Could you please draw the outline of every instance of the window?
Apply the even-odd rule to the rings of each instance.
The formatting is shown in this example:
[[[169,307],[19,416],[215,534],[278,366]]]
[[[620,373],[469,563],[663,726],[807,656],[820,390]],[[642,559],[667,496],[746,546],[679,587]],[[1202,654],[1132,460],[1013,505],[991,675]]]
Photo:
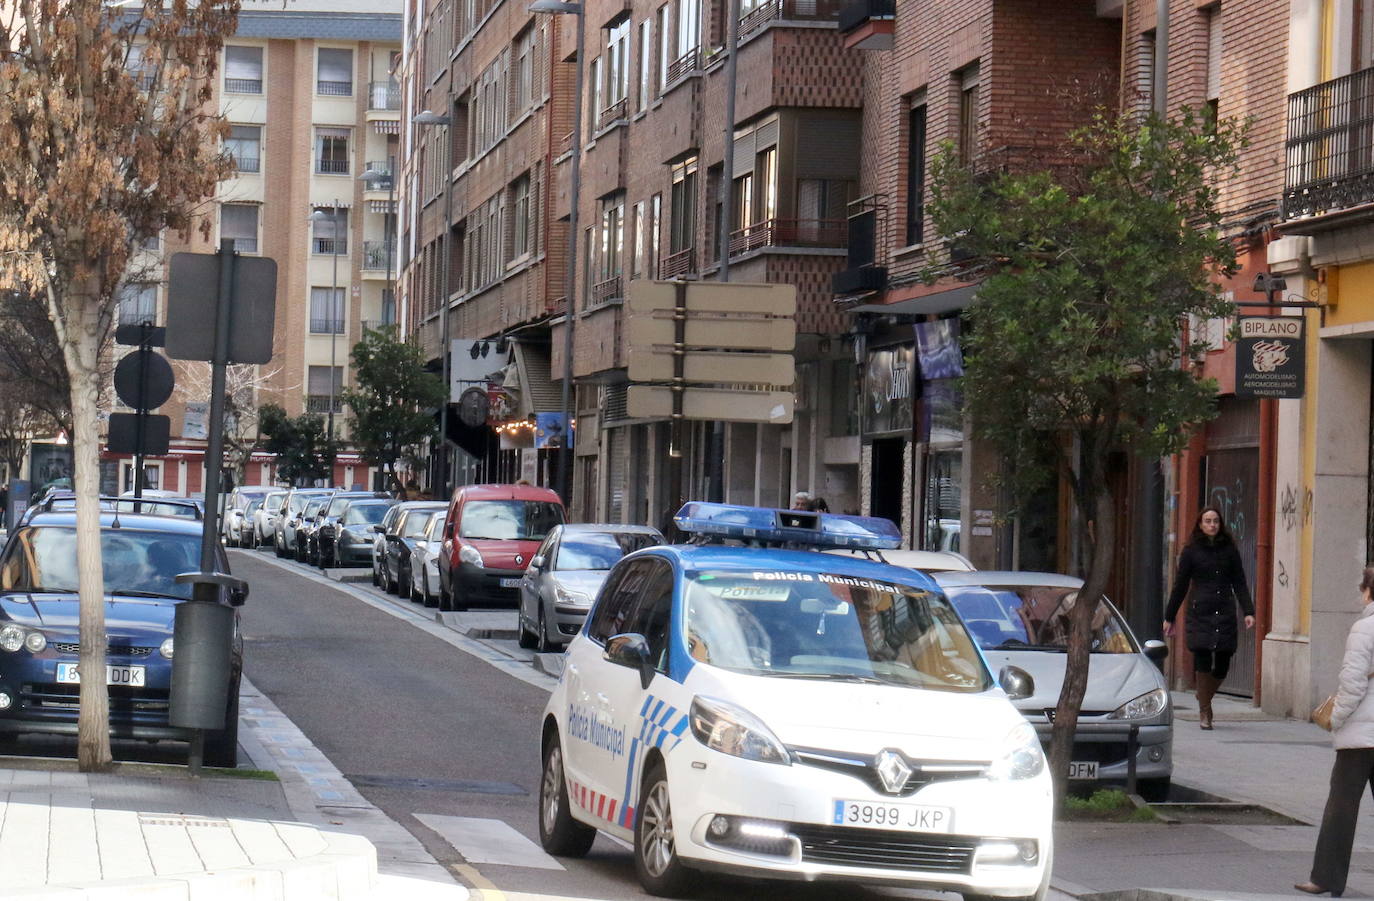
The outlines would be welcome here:
[[[316,173],[321,174],[337,174],[346,175],[350,173],[350,161],[349,144],[351,136],[351,130],[347,128],[316,128]]]
[[[468,122],[472,135],[472,157],[484,153],[503,137],[508,120],[509,107],[506,98],[506,71],[507,59],[504,52],[486,68],[473,84],[471,96],[471,108]]]
[[[676,51],[676,59],[681,60],[699,50],[700,38],[700,0],[676,0],[676,14],[675,21],[677,38]]]
[[[151,90],[157,76],[157,71],[155,66],[145,64],[144,59],[145,44],[132,44],[128,46],[126,61],[126,69],[135,80],[141,90]]]
[[[312,252],[319,254],[347,254],[348,212],[347,208],[317,207],[315,211],[325,214],[319,217],[312,217],[313,231]],[[334,218],[337,211],[337,220]]]
[[[666,86],[668,80],[667,75],[672,56],[669,29],[668,6],[665,4],[656,11],[656,22],[659,39],[658,70],[658,82],[657,86],[660,91]]]
[[[631,246],[630,275],[631,279],[643,279],[646,259],[645,249],[646,237],[646,204],[643,200],[633,206],[633,241]]]
[[[656,194],[651,198],[649,213],[649,244],[647,249],[649,278],[654,279],[659,277],[658,255],[661,247],[661,217],[662,195]]]
[[[744,229],[756,222],[754,215],[753,196],[754,190],[753,173],[751,172],[734,179],[732,191],[732,199],[733,205],[731,231]]]
[[[1207,40],[1206,59],[1205,110],[1210,122],[1217,123],[1219,114],[1219,99],[1221,84],[1222,26],[1220,5],[1202,11],[1205,18]]]
[[[602,79],[602,59],[599,57],[591,61],[588,75],[590,80],[589,89],[591,95],[588,110],[588,122],[587,131],[588,135],[594,135],[602,107],[602,99],[604,95]]]
[[[601,234],[600,238],[601,262],[600,272],[602,281],[620,277],[624,250],[624,223],[625,199],[623,192],[601,200]]]
[[[606,80],[604,101],[607,109],[627,100],[629,85],[629,47],[631,22],[628,16],[606,30],[607,42],[605,58],[605,74]]]
[[[533,231],[531,217],[532,210],[529,174],[517,178],[511,189],[512,223],[511,259],[517,259],[531,252],[532,248],[531,236]]]
[[[1156,50],[1156,33],[1152,30],[1143,34],[1136,69],[1136,91],[1137,111],[1144,116],[1153,109]]]
[[[343,391],[343,367],[317,366],[308,366],[308,394],[306,411],[313,413],[340,412],[342,408],[340,396]]]
[[[629,622],[637,599],[646,582],[656,570],[652,560],[642,559],[631,563],[612,575],[610,580],[603,590],[601,596],[604,600],[595,607],[587,631],[588,637],[601,644],[614,635],[624,632]]]
[[[674,254],[690,248],[694,245],[695,229],[696,187],[698,163],[697,157],[693,157],[674,166],[672,172],[669,248],[670,252]]]
[[[343,334],[345,314],[344,303],[344,287],[312,287],[310,306],[310,332],[316,334]]]
[[[1356,0],[1354,12],[1354,37],[1353,58],[1351,68],[1351,72],[1360,71],[1374,65],[1374,0]]]
[[[755,175],[757,199],[755,204],[757,212],[757,221],[769,221],[777,218],[777,147],[770,147],[756,154],[754,175]]]
[[[260,171],[261,148],[261,125],[233,125],[225,142],[226,152],[231,156],[239,173],[256,173]]]
[[[926,162],[927,107],[924,102],[911,108],[908,114],[907,145],[908,156],[907,171],[906,244],[913,245],[923,243],[924,197]]]
[[[231,204],[227,203],[220,206],[220,239],[234,239],[234,250],[245,253],[256,253],[258,249],[258,229],[259,209],[256,204]]]
[[[651,560],[652,571],[641,593],[630,624],[625,630],[643,635],[647,641],[650,659],[658,671],[667,671],[671,615],[675,578],[671,567],[661,560]]]
[[[652,51],[651,20],[646,19],[640,23],[639,33],[638,62],[637,111],[643,111],[647,106],[649,97],[652,66]]]
[[[968,166],[975,160],[979,150],[980,82],[979,65],[975,64],[960,74],[961,86],[959,104],[958,158],[961,165]]]
[[[261,94],[263,83],[263,51],[262,47],[226,45],[225,52],[224,93],[253,94]]]
[[[351,96],[353,92],[353,53],[352,49],[320,48],[318,52],[317,65],[317,94],[324,96]]]
[[[118,291],[118,308],[119,324],[125,325],[134,324],[141,324],[145,322],[155,323],[157,319],[157,286],[152,284],[140,283],[138,284],[126,284]]]
[[[799,179],[798,184],[798,219],[806,221],[815,222],[821,220],[837,220],[846,218],[847,208],[853,183],[845,180],[827,179]]]
[[[534,28],[527,29],[518,36],[515,43],[515,59],[511,74],[512,119],[522,113],[532,105],[534,88],[533,64],[534,60]]]

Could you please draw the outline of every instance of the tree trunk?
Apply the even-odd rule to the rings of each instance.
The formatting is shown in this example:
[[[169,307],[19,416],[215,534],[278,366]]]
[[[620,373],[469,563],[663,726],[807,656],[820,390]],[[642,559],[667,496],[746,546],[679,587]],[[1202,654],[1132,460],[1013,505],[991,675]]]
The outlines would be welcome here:
[[[1090,645],[1093,619],[1102,602],[1102,598],[1110,573],[1115,541],[1115,506],[1112,495],[1103,478],[1085,474],[1085,489],[1091,493],[1091,522],[1084,516],[1079,527],[1080,538],[1090,550],[1089,568],[1075,604],[1070,612],[1070,631],[1064,680],[1056,708],[1052,734],[1050,765],[1054,780],[1056,810],[1060,809],[1067,786],[1068,769],[1072,759],[1073,739],[1088,677],[1091,654]]]
[[[70,379],[73,420],[73,485],[76,496],[76,550],[79,591],[79,670],[82,676],[79,688],[78,761],[81,772],[108,770],[112,761],[109,736],[108,690],[106,683],[106,636],[100,524],[99,447],[97,406],[100,384],[99,356],[101,327],[100,305],[97,296],[73,298],[66,305],[64,321],[58,324]]]

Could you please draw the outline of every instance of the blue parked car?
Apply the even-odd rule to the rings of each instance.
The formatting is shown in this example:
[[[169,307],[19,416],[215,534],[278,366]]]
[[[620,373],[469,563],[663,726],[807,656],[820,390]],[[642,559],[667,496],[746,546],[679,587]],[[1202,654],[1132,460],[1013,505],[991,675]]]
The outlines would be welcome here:
[[[104,584],[106,593],[107,675],[111,736],[120,738],[190,740],[190,731],[169,725],[169,703],[172,672],[174,612],[178,603],[191,598],[192,586],[175,582],[176,574],[199,570],[202,522],[182,517],[101,512],[101,536]],[[77,731],[79,682],[79,609],[74,512],[39,512],[15,531],[0,557],[0,733],[50,733],[74,735]],[[204,761],[208,766],[233,767],[237,762],[238,691],[242,667],[242,641],[236,624],[225,727],[205,734]],[[247,593],[225,590],[221,600],[234,606],[242,605]],[[222,550],[216,547],[220,572],[230,571]]]

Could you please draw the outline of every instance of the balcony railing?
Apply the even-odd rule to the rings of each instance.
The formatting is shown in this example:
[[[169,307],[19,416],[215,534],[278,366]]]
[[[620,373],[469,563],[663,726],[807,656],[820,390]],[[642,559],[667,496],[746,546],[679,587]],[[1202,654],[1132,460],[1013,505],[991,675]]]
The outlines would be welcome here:
[[[306,413],[323,414],[330,412],[331,402],[335,413],[343,412],[343,405],[342,398],[337,394],[333,396],[326,395],[307,395],[305,409]]]
[[[669,279],[683,275],[695,274],[696,270],[695,247],[689,247],[681,251],[670,254],[660,259],[660,278]]]
[[[847,224],[845,220],[793,219],[772,218],[732,232],[730,238],[730,253],[734,255],[765,247],[845,247],[847,242]]]
[[[1283,218],[1289,219],[1342,209],[1374,201],[1374,66],[1289,95],[1288,111],[1285,188],[1282,208]]]
[[[368,170],[377,174],[377,178],[368,178],[366,182],[366,190],[389,191],[393,188],[393,174],[389,161],[370,161],[365,164],[364,176]]]
[[[369,240],[364,242],[362,268],[366,270],[382,270],[391,268],[396,258],[394,242]]]
[[[343,334],[346,322],[341,318],[320,318],[312,316],[310,320],[310,332],[313,334]]]
[[[312,239],[312,252],[316,254],[321,254],[332,255],[336,253],[340,255],[344,255],[348,254],[347,240],[324,237],[316,237]]]
[[[260,160],[256,157],[252,157],[234,156],[233,158],[237,172],[248,174],[260,172]]]
[[[393,81],[380,82],[374,81],[369,84],[369,110],[400,110],[400,89],[399,84]]]
[[[559,139],[555,148],[555,156],[560,157],[570,152],[572,148],[573,140],[573,133],[569,132]]]
[[[618,120],[622,120],[626,118],[627,110],[627,98],[623,98],[600,111],[597,121],[597,130],[606,128]]]
[[[396,328],[397,324],[394,320],[384,318],[377,320],[361,320],[361,326],[364,331],[376,331],[388,328]]]
[[[255,79],[233,78],[225,78],[224,85],[225,93],[248,94],[261,94],[263,85],[261,78]]]
[[[350,166],[348,159],[322,159],[316,160],[316,172],[320,174],[349,174]]]
[[[699,47],[690,50],[671,63],[667,71],[667,83],[672,83],[692,72],[700,69],[701,51]]]
[[[772,20],[836,21],[845,3],[840,0],[767,0],[740,14],[740,34],[746,34]]]
[[[353,91],[353,85],[351,81],[317,80],[317,94],[323,96],[336,96],[347,97],[352,95]]]
[[[590,301],[590,306],[600,306],[619,299],[623,296],[621,275],[616,275],[592,286]]]

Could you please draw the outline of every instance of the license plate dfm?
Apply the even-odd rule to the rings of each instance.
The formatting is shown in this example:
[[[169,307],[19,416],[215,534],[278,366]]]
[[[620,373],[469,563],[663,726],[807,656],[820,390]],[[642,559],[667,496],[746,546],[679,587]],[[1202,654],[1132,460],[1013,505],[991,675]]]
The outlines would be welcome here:
[[[522,579],[516,578],[502,578],[498,581],[501,588],[519,588]]]
[[[142,687],[146,686],[146,672],[144,666],[112,665],[107,665],[107,685],[114,686]],[[57,663],[56,681],[61,684],[77,684],[81,682],[77,663]]]
[[[952,812],[950,808],[925,805],[901,804],[843,799],[835,799],[832,806],[832,824],[837,825],[947,833],[952,831]]]
[[[1070,763],[1067,778],[1071,780],[1096,780],[1098,777],[1098,771],[1099,763],[1096,761],[1079,761]]]

